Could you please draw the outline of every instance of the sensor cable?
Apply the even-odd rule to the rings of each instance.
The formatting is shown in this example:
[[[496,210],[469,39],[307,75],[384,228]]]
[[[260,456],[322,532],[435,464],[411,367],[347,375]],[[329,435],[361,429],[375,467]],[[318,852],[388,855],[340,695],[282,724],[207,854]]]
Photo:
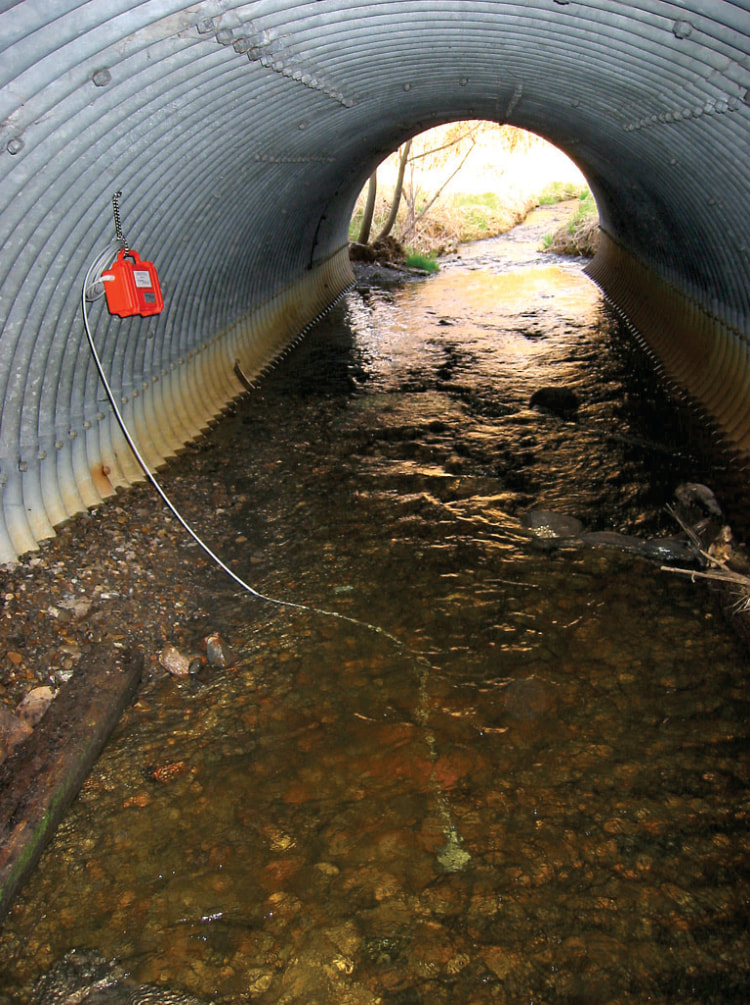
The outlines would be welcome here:
[[[401,648],[405,648],[405,642],[381,627],[337,612],[297,602],[277,598],[261,593],[234,572],[210,547],[181,514],[151,470],[139,450],[116,401],[94,341],[89,321],[87,300],[95,296],[90,289],[92,276],[106,254],[104,249],[94,260],[88,270],[82,288],[81,300],[84,328],[95,365],[118,424],[140,467],[169,510],[187,533],[211,560],[242,589],[258,599],[276,605],[338,619],[370,630],[387,638]],[[328,311],[348,291],[348,286],[329,307]]]
[[[438,862],[447,874],[462,871],[471,860],[471,856],[463,847],[463,839],[452,816],[449,802],[436,770],[438,756],[436,738],[429,724],[429,705],[427,687],[431,664],[424,654],[415,652],[398,637],[379,626],[335,611],[277,598],[261,593],[240,577],[221,560],[181,514],[152,472],[138,449],[115,399],[93,339],[88,316],[87,299],[95,299],[96,293],[88,288],[94,272],[99,268],[106,252],[102,252],[91,264],[84,280],[81,300],[85,332],[96,367],[117,421],[127,442],[144,473],[174,517],[205,554],[243,590],[258,599],[279,606],[337,619],[368,630],[388,639],[398,648],[405,651],[418,670],[419,692],[417,718],[428,747],[431,766],[430,781],[446,845],[437,854]],[[329,305],[328,310],[348,291],[348,287]],[[308,330],[312,323],[301,334]]]

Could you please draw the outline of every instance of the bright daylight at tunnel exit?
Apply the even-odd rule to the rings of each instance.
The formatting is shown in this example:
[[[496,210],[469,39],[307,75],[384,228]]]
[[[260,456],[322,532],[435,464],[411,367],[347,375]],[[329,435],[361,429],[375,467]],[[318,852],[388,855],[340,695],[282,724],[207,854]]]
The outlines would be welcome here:
[[[271,0],[37,5],[0,3],[0,603],[0,1005],[350,1002],[355,1005],[746,1003],[750,989],[747,944],[750,752],[748,740],[750,355],[749,277],[750,7],[734,2],[503,0]]]

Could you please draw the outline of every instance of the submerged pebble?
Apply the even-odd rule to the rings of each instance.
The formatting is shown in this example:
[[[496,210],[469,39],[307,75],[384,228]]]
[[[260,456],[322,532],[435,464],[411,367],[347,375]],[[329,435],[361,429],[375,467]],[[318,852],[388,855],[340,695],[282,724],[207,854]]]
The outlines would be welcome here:
[[[177,677],[185,677],[189,675],[191,666],[191,659],[172,644],[168,644],[160,651],[158,659],[161,666],[171,675]]]
[[[204,639],[206,654],[206,658],[209,665],[218,668],[225,668],[230,667],[237,662],[237,656],[219,633],[213,633]]]
[[[565,514],[547,510],[532,510],[521,516],[521,525],[531,531],[537,538],[562,539],[578,537],[583,530],[583,524],[575,517]]]

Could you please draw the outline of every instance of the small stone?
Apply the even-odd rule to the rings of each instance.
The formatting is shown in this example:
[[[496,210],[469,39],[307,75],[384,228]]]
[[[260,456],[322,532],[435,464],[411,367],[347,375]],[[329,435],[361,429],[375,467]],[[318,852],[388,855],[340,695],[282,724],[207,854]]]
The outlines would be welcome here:
[[[444,973],[451,975],[455,975],[469,965],[470,961],[470,957],[465,953],[458,953],[450,958],[446,963],[443,969]]]
[[[140,808],[144,808],[150,805],[152,801],[151,796],[145,792],[140,792],[133,796],[128,797],[124,800],[123,805],[124,808],[136,807]]]
[[[90,612],[92,605],[92,600],[86,597],[67,596],[58,602],[60,607],[70,612],[76,620],[82,619]]]
[[[273,831],[269,836],[269,842],[271,850],[276,853],[285,852],[296,845],[296,841],[292,836],[281,831]]]
[[[41,720],[55,696],[54,690],[48,686],[41,686],[31,690],[19,704],[16,711],[19,717],[33,727]]]
[[[172,644],[168,644],[162,650],[159,655],[159,664],[173,676],[180,677],[185,677],[189,675],[191,662],[189,658],[182,653]]]
[[[237,657],[219,633],[213,633],[205,638],[206,654],[206,658],[209,665],[214,667],[223,668],[230,667],[237,661]]]
[[[254,969],[249,971],[247,975],[248,985],[248,991],[253,995],[258,995],[263,993],[268,990],[273,980],[273,973],[258,969]]]
[[[583,530],[583,525],[578,519],[567,514],[546,510],[530,510],[520,518],[522,525],[537,537],[542,538],[559,539],[574,538],[580,535]]]
[[[166,785],[188,770],[188,765],[183,761],[179,761],[163,765],[153,770],[152,774],[153,780]]]
[[[532,676],[511,681],[505,686],[504,705],[509,714],[516,720],[529,721],[537,719],[555,709],[555,696],[553,688],[547,683]]]
[[[320,861],[315,864],[315,868],[324,875],[331,877],[339,875],[340,871],[339,867],[332,863],[324,861]]]
[[[485,963],[492,972],[501,980],[505,980],[511,972],[517,965],[518,961],[514,954],[510,952],[504,947],[491,945],[482,950],[482,955]]]
[[[579,398],[572,389],[565,387],[542,387],[532,394],[529,404],[531,408],[538,407],[562,418],[571,418],[579,409]]]

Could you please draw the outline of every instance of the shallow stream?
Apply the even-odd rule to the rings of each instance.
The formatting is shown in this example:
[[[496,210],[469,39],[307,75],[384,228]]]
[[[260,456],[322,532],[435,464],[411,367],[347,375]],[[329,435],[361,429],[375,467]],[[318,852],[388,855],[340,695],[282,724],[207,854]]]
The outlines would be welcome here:
[[[605,548],[553,547],[526,532],[520,518],[534,508],[575,515],[586,527],[652,538],[677,531],[665,509],[678,482],[705,477],[685,443],[682,422],[578,264],[538,256],[538,219],[505,238],[472,246],[430,278],[359,282],[289,358],[208,435],[199,453],[172,465],[163,478],[168,491],[190,497],[191,486],[212,486],[214,507],[197,515],[237,571],[265,593],[345,616],[266,604],[227,587],[201,599],[207,615],[194,632],[217,627],[240,658],[235,666],[186,681],[156,678],[125,717],[0,935],[0,989],[26,1001],[24,986],[71,947],[89,947],[121,960],[137,982],[167,984],[225,1002],[477,1005],[484,1003],[744,1003],[750,1000],[748,684],[744,656],[708,590],[635,555]],[[548,385],[574,390],[580,408],[567,416],[528,406],[533,392]]]

